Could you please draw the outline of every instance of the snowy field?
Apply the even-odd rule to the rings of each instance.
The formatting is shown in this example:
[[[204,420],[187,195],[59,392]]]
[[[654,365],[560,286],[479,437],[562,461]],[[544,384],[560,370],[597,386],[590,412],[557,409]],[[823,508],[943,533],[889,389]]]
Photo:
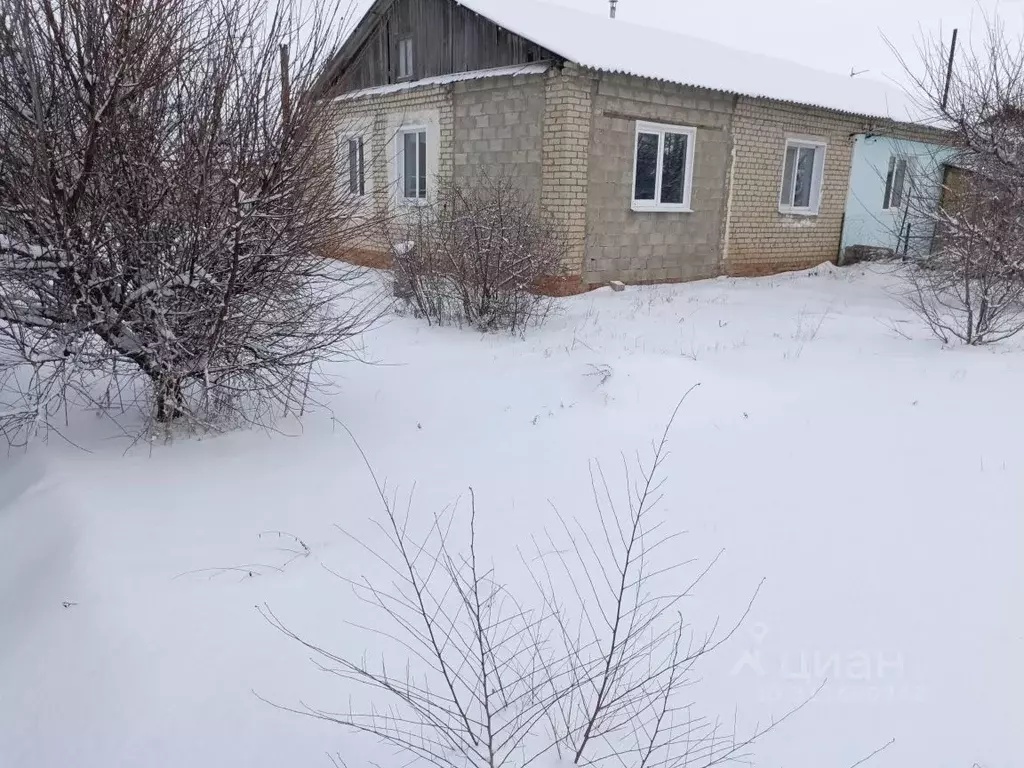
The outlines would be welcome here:
[[[303,648],[271,627],[256,609],[265,604],[303,637],[356,656],[373,641],[345,624],[362,610],[331,570],[355,577],[373,567],[337,526],[367,537],[380,504],[345,426],[356,436],[377,472],[403,493],[416,486],[413,509],[427,516],[475,488],[482,545],[500,563],[552,522],[551,506],[582,518],[592,511],[588,459],[598,459],[614,479],[626,457],[649,449],[681,395],[698,381],[671,433],[663,512],[686,535],[677,543],[679,560],[721,557],[687,608],[697,625],[737,618],[762,579],[765,583],[744,626],[704,664],[694,698],[703,709],[743,728],[789,710],[828,678],[814,701],[756,745],[751,761],[762,766],[845,768],[895,738],[870,764],[879,768],[1024,767],[1024,405],[1024,351],[1014,344],[985,349],[942,348],[888,292],[893,279],[884,272],[824,267],[783,277],[596,292],[566,300],[550,323],[524,340],[428,326],[397,316],[366,337],[367,352],[380,364],[339,366],[332,408],[281,434],[245,433],[131,449],[96,418],[73,428],[89,453],[55,442],[0,462],[0,764],[3,768],[224,767],[331,766],[327,753],[340,753],[351,768],[398,762],[337,726],[282,712],[263,701],[343,708],[347,694],[336,679],[315,670]],[[287,540],[260,533],[285,530],[309,546],[309,556],[293,558]]]

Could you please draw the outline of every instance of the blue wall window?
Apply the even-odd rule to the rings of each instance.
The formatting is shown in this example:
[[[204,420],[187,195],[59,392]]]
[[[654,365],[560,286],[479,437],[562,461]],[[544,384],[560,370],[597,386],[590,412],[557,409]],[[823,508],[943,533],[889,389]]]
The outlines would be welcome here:
[[[891,155],[889,162],[883,201],[883,209],[900,208],[904,198],[904,187],[906,180],[908,163],[907,158]]]

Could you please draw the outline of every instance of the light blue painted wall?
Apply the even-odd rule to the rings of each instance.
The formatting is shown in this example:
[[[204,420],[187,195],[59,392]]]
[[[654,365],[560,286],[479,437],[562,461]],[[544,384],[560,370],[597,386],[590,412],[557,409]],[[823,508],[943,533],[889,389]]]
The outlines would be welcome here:
[[[854,244],[897,249],[899,235],[906,223],[910,225],[910,255],[923,255],[927,253],[934,231],[934,220],[931,215],[937,209],[941,193],[944,165],[951,160],[953,152],[947,147],[881,136],[858,135],[855,141],[842,239],[842,249]],[[913,204],[897,209],[883,209],[885,185],[890,158],[893,154],[907,156],[914,179]],[[905,194],[911,189],[905,184]]]

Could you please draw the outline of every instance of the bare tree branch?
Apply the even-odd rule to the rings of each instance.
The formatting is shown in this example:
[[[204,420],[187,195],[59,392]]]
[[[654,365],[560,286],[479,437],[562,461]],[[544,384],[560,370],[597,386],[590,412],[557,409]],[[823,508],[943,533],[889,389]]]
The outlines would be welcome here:
[[[1024,49],[1019,38],[1011,39],[998,16],[984,18],[985,39],[977,46],[968,38],[950,67],[948,47],[941,36],[922,38],[916,51],[919,64],[910,56],[896,51],[910,79],[919,108],[950,135],[954,151],[944,160],[946,171],[939,191],[927,186],[911,191],[906,209],[911,217],[930,223],[935,232],[928,256],[908,268],[906,302],[941,341],[980,344],[1002,341],[1024,330],[1024,222],[1018,214],[1024,202]],[[943,206],[937,206],[933,196],[941,191]]]
[[[335,177],[342,160],[336,138],[339,108],[311,91],[343,30],[339,0],[275,4],[272,14],[265,0],[0,0],[0,17],[10,19],[0,60],[0,393],[0,429],[16,443],[52,426],[67,404],[103,407],[97,395],[117,370],[122,406],[139,406],[159,424],[181,423],[194,430],[243,423],[269,424],[280,414],[301,414],[327,384],[322,363],[359,356],[352,340],[378,313],[372,292],[359,291],[360,273],[321,257],[325,248],[347,242],[380,223],[356,215],[356,202],[338,191]]]
[[[536,608],[524,603],[503,584],[495,567],[485,564],[478,537],[480,514],[476,493],[470,488],[465,528],[454,525],[458,504],[417,525],[412,519],[411,501],[403,515],[358,444],[384,512],[379,530],[391,551],[349,535],[384,570],[386,581],[339,576],[380,624],[368,618],[358,624],[383,645],[379,662],[346,658],[300,636],[265,606],[260,611],[270,624],[312,652],[316,666],[355,686],[366,698],[339,712],[304,705],[283,709],[334,722],[375,737],[410,756],[444,768],[523,768],[552,752],[580,767],[613,764],[643,768],[705,767],[743,758],[756,740],[798,712],[814,695],[776,718],[741,735],[724,727],[719,719],[695,713],[684,692],[695,684],[699,664],[730,638],[748,615],[760,585],[735,622],[698,633],[683,616],[683,603],[718,560],[717,556],[687,579],[671,564],[671,550],[657,547],[676,538],[657,513],[671,428],[692,388],[681,399],[647,462],[641,462],[635,485],[626,474],[626,499],[617,500],[599,465],[592,468],[592,491],[598,510],[595,532],[582,520],[569,520],[556,512],[561,531],[534,538],[535,554],[529,558],[520,553],[538,595]]]

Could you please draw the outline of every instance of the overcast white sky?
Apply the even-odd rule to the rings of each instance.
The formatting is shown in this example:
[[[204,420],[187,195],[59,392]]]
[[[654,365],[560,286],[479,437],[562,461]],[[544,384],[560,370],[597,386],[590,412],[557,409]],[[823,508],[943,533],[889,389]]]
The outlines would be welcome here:
[[[618,0],[618,19],[674,30],[746,50],[793,60],[819,69],[848,74],[852,67],[872,78],[902,80],[900,68],[882,38],[883,33],[895,43],[912,52],[915,38],[923,32],[937,34],[940,27],[947,42],[954,27],[959,27],[961,40],[981,28],[983,14],[998,14],[1015,35],[1024,29],[1024,0]],[[602,14],[608,14],[608,0],[545,0],[554,3]],[[373,0],[353,0],[360,16]]]

